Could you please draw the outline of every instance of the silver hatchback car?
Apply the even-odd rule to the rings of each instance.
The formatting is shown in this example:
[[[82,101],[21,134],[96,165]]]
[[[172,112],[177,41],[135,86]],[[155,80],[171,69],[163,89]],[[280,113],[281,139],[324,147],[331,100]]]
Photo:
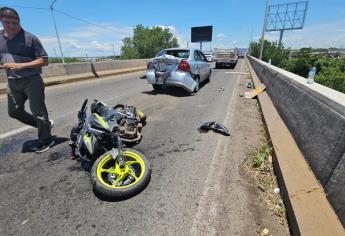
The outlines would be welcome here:
[[[211,68],[204,55],[200,50],[194,49],[172,48],[163,50],[157,54],[155,58],[150,59],[147,65],[146,77],[149,84],[152,84],[154,90],[161,90],[165,86],[176,86],[181,87],[190,93],[194,93],[198,92],[200,83],[204,81],[210,81],[211,75]]]

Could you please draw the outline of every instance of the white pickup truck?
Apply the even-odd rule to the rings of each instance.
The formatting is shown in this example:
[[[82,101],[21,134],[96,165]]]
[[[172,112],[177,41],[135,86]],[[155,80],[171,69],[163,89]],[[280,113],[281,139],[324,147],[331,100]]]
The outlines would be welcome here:
[[[221,68],[226,66],[230,66],[231,68],[235,68],[236,65],[238,60],[237,49],[221,49],[215,48],[213,54],[213,60],[215,63],[215,65],[216,69]]]

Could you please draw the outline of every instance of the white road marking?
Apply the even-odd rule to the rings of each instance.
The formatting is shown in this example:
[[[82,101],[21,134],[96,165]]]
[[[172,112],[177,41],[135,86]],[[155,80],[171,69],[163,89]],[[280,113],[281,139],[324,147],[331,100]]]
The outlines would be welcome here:
[[[94,79],[90,79],[72,82],[59,84],[48,86],[45,88],[47,91],[66,87],[71,86],[76,86],[82,84],[93,83],[108,80],[114,79],[118,79],[120,77],[124,77],[124,80],[126,76],[132,76],[141,74],[146,71],[144,70],[142,71],[132,72],[124,74],[117,75],[104,77],[102,78]],[[3,99],[7,98],[7,94],[0,94],[0,99]],[[139,81],[139,78],[138,79]]]
[[[21,224],[23,225],[27,223],[28,221],[28,219],[24,220]]]
[[[83,81],[71,82],[73,83],[60,84],[52,86],[48,86],[47,88],[48,90],[61,88],[69,86],[75,86],[79,84],[94,83],[92,82],[98,81],[102,81],[110,79],[116,79],[119,77],[131,76],[142,73],[144,70],[142,71],[135,72],[119,75],[106,77],[102,78],[99,80],[91,80],[93,79]],[[25,126],[20,128],[1,134],[0,135],[0,140],[6,138],[10,136],[15,135],[30,129],[31,128],[33,128],[29,126]],[[7,98],[7,94],[2,94],[1,93],[0,98]]]
[[[237,72],[233,71],[235,72],[230,71],[232,72],[227,71],[229,72],[225,72],[223,73],[229,74],[233,74],[246,75],[250,75],[250,73],[242,72]]]
[[[20,128],[1,134],[0,135],[0,139],[6,138],[13,135],[17,134],[30,129],[33,127],[29,126],[25,126]]]
[[[216,197],[211,197],[218,195],[221,190],[220,185],[221,177],[216,166],[218,162],[220,162],[219,158],[226,156],[229,151],[228,149],[224,148],[224,143],[226,140],[223,136],[219,136],[215,150],[211,160],[210,167],[207,177],[203,185],[204,187],[202,194],[199,201],[198,208],[194,217],[193,224],[190,231],[190,235],[194,236],[199,235],[216,235],[216,229],[206,221],[211,219],[217,215],[217,208]],[[233,119],[234,112],[232,112],[236,102],[237,95],[237,91],[239,84],[240,78],[235,85],[228,108],[223,124],[226,126],[231,127],[231,123]],[[240,70],[241,72],[245,63],[243,63],[241,66]]]

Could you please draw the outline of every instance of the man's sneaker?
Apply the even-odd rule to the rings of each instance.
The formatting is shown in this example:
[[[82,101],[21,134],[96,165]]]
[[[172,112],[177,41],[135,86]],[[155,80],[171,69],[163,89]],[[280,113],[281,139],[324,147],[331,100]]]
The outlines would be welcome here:
[[[50,128],[52,129],[53,128],[55,123],[54,120],[49,120],[50,122]]]
[[[52,140],[48,143],[41,143],[33,150],[37,153],[42,153],[50,149],[50,147],[51,147],[55,144],[55,140],[54,139]]]

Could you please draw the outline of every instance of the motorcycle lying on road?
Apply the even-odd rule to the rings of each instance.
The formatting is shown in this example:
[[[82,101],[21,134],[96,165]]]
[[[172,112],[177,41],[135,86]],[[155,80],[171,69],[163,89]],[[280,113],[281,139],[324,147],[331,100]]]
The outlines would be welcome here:
[[[145,155],[133,149],[127,148],[125,144],[135,144],[139,142],[142,136],[140,132],[142,127],[142,122],[145,122],[146,118],[145,114],[134,107],[120,104],[112,108],[110,108],[100,101],[95,100],[91,105],[91,116],[87,116],[87,100],[86,98],[78,114],[78,125],[72,128],[71,133],[71,142],[72,154],[81,161],[90,163],[92,166],[90,171],[91,181],[94,190],[103,197],[114,199],[125,199],[133,196],[139,193],[148,185],[151,175],[151,167]]]

